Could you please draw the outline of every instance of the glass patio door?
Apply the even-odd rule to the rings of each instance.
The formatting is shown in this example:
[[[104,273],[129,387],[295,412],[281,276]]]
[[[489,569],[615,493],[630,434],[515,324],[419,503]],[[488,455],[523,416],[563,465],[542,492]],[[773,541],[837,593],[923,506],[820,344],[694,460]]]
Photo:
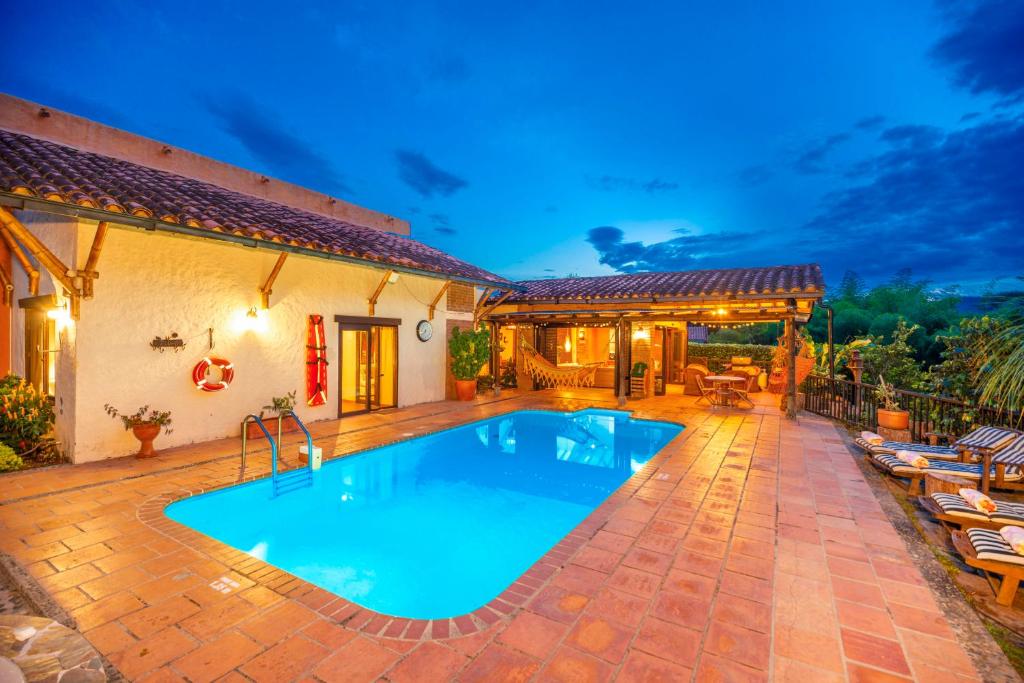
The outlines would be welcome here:
[[[340,330],[339,357],[339,416],[346,416],[383,408],[395,407],[397,403],[397,328],[393,326],[342,324]]]

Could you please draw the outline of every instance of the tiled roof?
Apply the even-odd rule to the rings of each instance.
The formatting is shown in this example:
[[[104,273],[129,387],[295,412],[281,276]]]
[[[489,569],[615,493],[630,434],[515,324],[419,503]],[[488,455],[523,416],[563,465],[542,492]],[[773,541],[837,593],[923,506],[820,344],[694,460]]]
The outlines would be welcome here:
[[[0,193],[23,195],[186,226],[202,231],[246,237],[359,259],[383,265],[434,273],[498,286],[509,285],[508,281],[413,239],[293,208],[207,183],[110,157],[87,152],[21,134],[0,130]]]
[[[653,298],[720,297],[748,295],[821,295],[825,290],[820,267],[816,264],[801,265],[673,272],[653,272],[604,276],[519,281],[525,290],[506,299],[506,303],[564,300]]]

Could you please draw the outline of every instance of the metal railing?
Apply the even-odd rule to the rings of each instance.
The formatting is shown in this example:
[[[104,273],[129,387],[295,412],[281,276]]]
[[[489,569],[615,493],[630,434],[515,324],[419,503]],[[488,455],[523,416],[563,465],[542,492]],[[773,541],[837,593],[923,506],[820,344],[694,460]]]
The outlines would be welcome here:
[[[906,390],[895,389],[899,406],[910,413],[909,429],[913,441],[926,441],[928,433],[940,433],[955,437],[964,434],[977,425],[1020,427],[1023,415],[1018,413],[987,407],[973,407],[955,399]],[[805,410],[869,430],[876,430],[878,404],[875,394],[876,385],[811,374],[800,387],[804,395]],[[973,413],[971,420],[964,420],[964,414]]]
[[[239,482],[244,481],[248,440],[247,427],[248,423],[255,423],[263,433],[270,445],[271,451],[271,468],[272,488],[274,497],[280,494],[312,483],[313,461],[313,448],[311,435],[307,428],[293,411],[287,410],[279,414],[277,420],[277,439],[275,440],[259,416],[252,414],[246,415],[241,424],[241,436],[242,440]],[[307,444],[307,462],[306,466],[283,472],[278,472],[278,459],[282,433],[282,425],[285,417],[291,417],[305,435]]]

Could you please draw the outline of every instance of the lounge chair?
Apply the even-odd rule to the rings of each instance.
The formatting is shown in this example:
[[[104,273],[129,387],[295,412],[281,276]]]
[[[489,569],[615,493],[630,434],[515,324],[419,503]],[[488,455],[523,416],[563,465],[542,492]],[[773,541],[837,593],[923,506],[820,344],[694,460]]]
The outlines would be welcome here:
[[[886,454],[870,455],[867,460],[880,470],[897,478],[908,480],[907,490],[909,494],[914,495],[920,492],[925,477],[928,472],[949,474],[971,480],[981,480],[983,476],[983,465],[979,463],[962,463],[928,459],[928,466],[923,468],[914,467],[895,456]],[[1022,476],[1019,466],[1006,467],[1001,479],[997,479],[997,487],[1004,482],[1016,482],[1021,480]],[[991,475],[997,468],[990,468]]]
[[[930,459],[949,460],[959,460],[960,452],[955,448],[948,446],[934,446],[907,442],[885,441],[881,444],[873,444],[860,437],[856,437],[853,442],[869,455],[893,455],[899,450],[905,450],[921,454]]]
[[[951,535],[954,546],[969,566],[982,570],[996,595],[996,602],[1001,605],[1012,606],[1020,582],[1024,575],[1024,556],[1014,552],[999,532],[987,529],[974,528],[964,531],[954,531]]]
[[[888,454],[893,455],[900,449],[922,454],[931,459],[954,460],[963,458],[963,454],[970,452],[971,454],[987,452],[992,455],[1016,442],[1019,433],[1013,430],[995,427],[981,426],[955,441],[949,446],[933,446],[926,444],[890,441],[886,441],[879,445],[870,443],[859,436],[854,441],[861,449],[870,454]],[[1024,464],[1024,454],[1022,454],[1022,464]]]
[[[1024,434],[1010,444],[992,455],[992,463],[995,468],[996,477],[998,481],[1000,475],[1011,468],[1021,469],[1024,465]],[[1021,488],[1021,485],[1017,484],[1010,487],[1013,488]]]
[[[979,510],[966,502],[961,495],[937,492],[929,496],[923,496],[918,499],[922,507],[931,514],[945,527],[952,532],[957,529],[978,528],[997,530],[1007,525],[1024,527],[1024,505],[1002,501],[995,501],[997,509],[992,514]]]

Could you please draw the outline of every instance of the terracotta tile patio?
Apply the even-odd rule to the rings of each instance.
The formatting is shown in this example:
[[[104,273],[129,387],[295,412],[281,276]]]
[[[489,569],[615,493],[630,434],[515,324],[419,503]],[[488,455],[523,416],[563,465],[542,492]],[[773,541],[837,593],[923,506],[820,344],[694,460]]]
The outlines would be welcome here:
[[[383,618],[161,517],[160,510],[175,495],[232,484],[238,477],[238,439],[229,439],[166,452],[148,462],[129,459],[21,473],[0,478],[0,547],[20,561],[76,620],[88,639],[131,680],[315,680],[332,681],[659,680],[786,681],[980,680],[977,671],[833,424],[809,415],[788,423],[764,396],[754,411],[696,408],[690,398],[673,396],[629,403],[638,416],[677,420],[688,426],[663,452],[493,604],[461,619],[429,622]],[[519,408],[614,406],[606,392],[506,393],[500,399],[476,404],[439,403],[315,425],[314,436],[327,455],[335,456]],[[263,452],[250,456],[248,474],[266,475],[269,457]]]

